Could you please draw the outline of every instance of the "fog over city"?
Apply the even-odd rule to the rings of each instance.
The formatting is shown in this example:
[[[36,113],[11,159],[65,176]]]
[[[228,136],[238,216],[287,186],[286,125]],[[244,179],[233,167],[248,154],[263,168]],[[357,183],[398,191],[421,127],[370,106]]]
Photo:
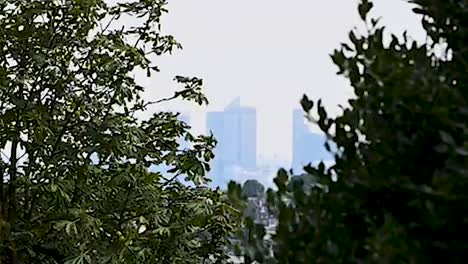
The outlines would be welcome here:
[[[328,55],[347,38],[348,31],[356,25],[361,25],[358,14],[355,9],[358,1],[337,0],[323,1],[319,5],[313,1],[299,0],[287,2],[276,0],[240,0],[236,1],[224,0],[203,0],[181,1],[169,1],[169,13],[163,17],[163,31],[174,35],[184,48],[169,56],[156,58],[162,72],[148,79],[143,73],[141,79],[147,88],[146,92],[148,99],[155,99],[165,96],[170,96],[177,86],[171,79],[176,75],[196,76],[204,79],[204,90],[210,101],[210,105],[201,107],[185,103],[169,103],[161,107],[189,113],[192,117],[194,130],[198,133],[205,133],[205,115],[206,111],[221,110],[236,97],[240,97],[243,105],[255,107],[258,113],[258,155],[269,157],[275,156],[290,161],[292,157],[291,144],[292,130],[292,109],[300,108],[299,101],[304,92],[312,98],[322,98],[327,108],[333,113],[339,112],[338,104],[345,104],[352,93],[347,80],[335,74],[337,70]],[[371,11],[378,16],[382,16],[382,22],[390,32],[401,35],[404,30],[408,30],[408,35],[418,40],[424,40],[425,36],[418,17],[411,13],[408,2],[379,0],[375,2],[375,8]]]
[[[363,26],[355,9],[358,1],[333,0],[320,2],[320,6],[313,1],[299,0],[287,2],[276,0],[241,1],[194,0],[192,1],[170,1],[168,6],[169,12],[163,18],[163,31],[173,35],[182,45],[184,50],[176,50],[172,56],[156,58],[162,72],[149,79],[143,73],[139,78],[147,89],[146,94],[148,101],[170,96],[177,87],[172,78],[176,75],[196,76],[204,80],[204,91],[211,103],[207,106],[197,106],[193,104],[181,102],[172,102],[150,109],[149,113],[162,109],[180,111],[189,116],[193,132],[197,134],[208,132],[206,116],[208,111],[221,111],[231,102],[239,97],[243,106],[252,107],[256,109],[256,154],[258,162],[279,166],[290,167],[293,162],[293,109],[300,109],[299,101],[304,92],[311,98],[322,98],[325,106],[331,114],[339,113],[338,104],[346,105],[352,93],[347,80],[335,74],[337,70],[328,55],[345,40],[350,29],[356,26]],[[375,1],[375,8],[371,11],[377,16],[381,16],[381,22],[387,26],[387,34],[394,33],[400,36],[406,29],[409,36],[417,40],[424,40],[425,36],[418,17],[411,13],[408,2],[402,1],[381,1]],[[315,127],[311,126],[312,131],[318,131]]]
[[[103,263],[116,264],[192,264],[425,263],[468,263],[468,96],[468,0],[404,0],[10,0],[0,2],[0,211],[0,264],[58,263],[79,264]]]

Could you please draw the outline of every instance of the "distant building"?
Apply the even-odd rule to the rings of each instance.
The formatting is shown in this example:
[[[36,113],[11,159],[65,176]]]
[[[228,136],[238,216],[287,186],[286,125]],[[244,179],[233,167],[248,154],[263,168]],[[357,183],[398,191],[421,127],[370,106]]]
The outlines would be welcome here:
[[[207,112],[207,124],[208,132],[213,134],[217,140],[217,144],[214,150],[214,154],[215,156],[211,163],[211,170],[210,174],[212,178],[213,182],[212,181],[212,186],[220,186],[223,182],[222,178],[223,178],[224,167],[225,167],[223,162],[222,155],[224,147],[224,142],[223,138],[224,132],[224,117],[223,112]]]
[[[270,258],[268,259],[274,258],[274,242],[273,237],[276,233],[278,222],[277,218],[271,213],[269,211],[264,197],[250,197],[247,201],[247,206],[244,212],[245,216],[251,218],[256,225],[260,225],[264,227],[265,233],[262,247],[269,252],[264,256]],[[226,253],[231,257],[230,259],[232,263],[244,263],[244,258],[242,252],[240,256],[235,254],[235,248],[240,247],[245,252],[246,247],[250,237],[248,228],[244,228],[242,233],[230,237],[229,239],[231,243],[226,247]],[[254,261],[253,263],[258,263]]]
[[[256,168],[256,158],[257,154],[256,149],[256,108],[240,106],[240,99],[237,98],[229,104],[224,110],[224,149],[225,153],[223,153],[224,159],[227,165],[238,165],[246,169],[252,170]]]
[[[296,172],[302,171],[303,167],[308,164],[323,160],[327,160],[331,159],[331,155],[327,151],[324,146],[326,140],[325,136],[311,132],[309,128],[305,122],[304,112],[301,110],[293,110],[293,131],[292,154],[293,154],[292,169]]]
[[[256,112],[255,108],[249,107],[244,107],[240,105],[240,99],[236,98],[222,111],[212,112],[208,112],[207,117],[207,128],[208,132],[212,132],[217,140],[218,144],[215,150],[215,158],[212,164],[213,185],[224,186],[229,180],[229,175],[225,175],[228,167],[240,167],[249,170],[254,170],[256,167],[256,158],[257,154],[256,145]]]
[[[275,216],[269,211],[266,203],[266,199],[263,197],[248,197],[246,212],[247,216],[252,218],[256,224],[260,224],[271,229],[275,228],[278,222]]]

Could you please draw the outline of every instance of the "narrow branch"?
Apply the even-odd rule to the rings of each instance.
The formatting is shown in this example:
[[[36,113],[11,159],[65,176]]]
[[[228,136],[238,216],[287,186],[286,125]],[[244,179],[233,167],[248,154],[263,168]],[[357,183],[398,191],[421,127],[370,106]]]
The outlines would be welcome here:
[[[101,26],[101,33],[104,33],[110,26],[117,17],[117,14],[115,14],[109,21],[105,27],[103,29]]]
[[[9,175],[10,177],[9,182],[8,197],[7,197],[9,202],[8,215],[8,220],[11,224],[13,220],[14,222],[14,218],[16,210],[16,192],[17,170],[17,149],[18,143],[16,137],[12,142],[11,152],[10,157],[10,162]]]
[[[72,116],[75,115],[75,114],[81,105],[82,101],[81,99],[80,101],[78,101],[74,109],[73,109],[71,113],[69,112],[68,111],[69,116],[67,116],[65,120],[65,124],[63,126],[56,139],[52,148],[52,150],[50,158],[54,156],[57,149],[59,143],[60,143],[63,136],[66,132],[66,131],[69,127],[70,123],[72,120]]]
[[[4,202],[6,201],[4,195],[4,169],[3,162],[0,160],[0,197],[0,220],[2,220],[4,215]]]
[[[28,153],[25,151],[19,158],[18,156],[18,161],[19,161],[25,157]]]
[[[8,193],[7,192],[8,204],[8,212],[7,221],[9,224],[7,231],[7,238],[10,242],[9,256],[12,264],[17,264],[18,262],[15,243],[12,237],[12,228],[15,224],[16,219],[16,192],[17,170],[17,151],[18,141],[16,135],[12,142],[10,161],[9,176],[10,174]]]
[[[8,160],[11,158],[9,157],[2,151],[0,151],[0,153]]]
[[[145,108],[150,105],[157,104],[168,101],[170,101],[177,98],[178,96],[178,95],[176,92],[172,97],[164,98],[160,99],[156,101],[151,101],[144,104],[143,107]]]
[[[31,201],[30,206],[28,212],[26,216],[26,219],[29,221],[31,221],[32,214],[32,210],[33,211],[36,204],[39,199],[39,197],[35,197],[36,195],[33,191],[33,195],[31,195]]]
[[[135,43],[134,46],[134,48],[136,48],[141,40],[144,34],[145,35],[146,35],[148,31],[151,27],[151,15],[153,11],[153,8],[151,8],[151,9],[148,13],[148,18],[145,23],[144,27],[144,31],[140,33],[139,37]]]
[[[163,183],[162,187],[165,187],[175,180],[175,179],[182,174],[179,173],[175,175],[171,178],[169,179],[168,179],[164,177],[162,178],[166,180],[167,181]]]

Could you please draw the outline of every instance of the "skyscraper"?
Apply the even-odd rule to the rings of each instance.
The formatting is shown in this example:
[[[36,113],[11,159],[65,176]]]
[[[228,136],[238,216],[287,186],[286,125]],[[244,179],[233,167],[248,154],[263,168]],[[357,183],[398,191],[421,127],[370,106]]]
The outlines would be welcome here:
[[[246,169],[256,169],[256,112],[255,108],[249,107],[244,107],[240,105],[240,99],[236,97],[224,110],[224,144],[223,155],[226,165],[231,165],[240,166]]]
[[[293,156],[292,169],[296,172],[302,171],[303,167],[307,164],[323,160],[330,159],[330,154],[326,150],[324,146],[326,139],[324,135],[317,134],[310,131],[305,122],[306,121],[302,110],[297,109],[293,111],[293,137],[292,152]]]
[[[212,174],[215,178],[215,184],[221,180],[221,185],[227,182],[226,168],[236,166],[244,168],[242,169],[252,170],[256,168],[256,158],[257,154],[256,147],[256,112],[255,108],[249,107],[244,107],[240,105],[240,99],[236,98],[221,112],[209,112],[207,115],[207,129],[213,133],[218,141],[217,147],[215,151],[215,158],[212,164]]]
[[[215,147],[214,152],[215,156],[211,163],[211,170],[210,174],[212,177],[214,187],[221,184],[220,180],[223,175],[224,169],[223,158],[222,160],[223,146],[225,141],[224,138],[224,118],[223,112],[217,111],[219,112],[207,112],[207,125],[208,133],[213,133],[217,141],[216,149]]]

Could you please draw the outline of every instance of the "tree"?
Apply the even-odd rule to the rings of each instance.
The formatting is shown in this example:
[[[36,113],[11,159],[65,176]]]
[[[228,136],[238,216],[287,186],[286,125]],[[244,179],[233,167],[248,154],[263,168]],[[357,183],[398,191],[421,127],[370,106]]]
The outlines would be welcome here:
[[[302,173],[304,174],[293,176],[291,176],[289,180],[287,185],[288,191],[294,192],[295,188],[303,188],[303,189],[305,193],[309,193],[312,189],[313,188],[322,186],[318,183],[318,181],[314,175],[306,174],[308,173]]]
[[[238,211],[243,212],[243,216],[241,219],[240,226],[235,234],[231,238],[231,242],[228,248],[232,256],[237,256],[244,263],[248,264],[253,263],[254,260],[263,260],[270,254],[268,241],[265,241],[266,232],[264,226],[256,220],[259,208],[256,207],[255,202],[261,199],[264,199],[264,194],[262,191],[262,196],[245,196],[244,188],[249,181],[251,186],[264,187],[257,180],[247,180],[242,187],[242,185],[230,180],[228,187],[227,197],[233,207],[237,208]]]
[[[359,3],[359,13],[367,28],[367,32],[361,35],[354,30],[349,33],[350,43],[345,43],[330,56],[341,74],[347,77],[356,94],[338,117],[330,117],[320,101],[311,101],[305,95],[301,101],[304,110],[328,137],[326,148],[332,143],[336,144],[335,164],[327,170],[323,163],[305,168],[306,172],[317,177],[320,183],[329,188],[312,188],[313,192],[305,193],[302,187],[290,192],[287,187],[289,176],[285,170],[280,170],[275,180],[277,191],[268,190],[270,205],[277,209],[279,222],[275,238],[275,258],[278,263],[373,263],[466,263],[468,259],[468,223],[468,196],[466,191],[468,186],[468,111],[466,98],[468,46],[468,7],[465,1],[412,0],[413,11],[422,16],[422,24],[427,33],[427,42],[421,43],[411,40],[405,31],[402,38],[391,34],[389,39],[378,19],[368,16],[373,4],[366,0]],[[312,110],[316,110],[318,118],[313,120]]]
[[[246,181],[245,181],[242,187],[242,195],[246,197],[260,197],[264,195],[265,188],[264,187],[261,183],[254,179],[250,179]]]
[[[152,62],[157,56],[168,53],[181,46],[173,37],[161,34],[160,16],[165,12],[166,1],[152,0],[129,1],[112,4],[102,0],[24,1],[0,1],[0,114],[0,176],[0,263],[207,263],[208,259],[222,262],[225,257],[224,248],[226,238],[235,226],[236,211],[227,204],[220,191],[200,187],[208,180],[209,161],[213,156],[214,139],[209,136],[194,136],[188,132],[188,125],[177,119],[177,114],[160,111],[147,120],[135,118],[150,105],[179,98],[203,104],[208,102],[201,92],[202,79],[178,76],[174,79],[185,87],[171,96],[151,103],[140,98],[144,89],[133,76],[136,71],[144,71],[149,76],[159,70]],[[181,137],[193,143],[193,148],[180,150],[177,142]],[[171,168],[166,176],[150,168],[163,164]],[[135,26],[122,25],[121,17],[134,17],[137,21]],[[194,183],[194,187],[185,186],[176,180],[181,174]]]

